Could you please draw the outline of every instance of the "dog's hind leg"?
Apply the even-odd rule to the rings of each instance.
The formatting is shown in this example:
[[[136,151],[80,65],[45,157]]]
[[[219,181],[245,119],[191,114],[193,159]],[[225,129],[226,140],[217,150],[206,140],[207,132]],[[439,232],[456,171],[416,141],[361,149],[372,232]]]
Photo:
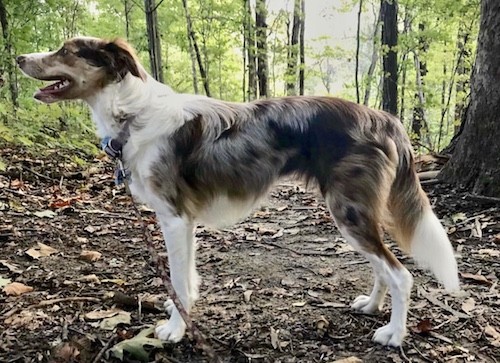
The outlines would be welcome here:
[[[392,300],[392,310],[390,322],[376,331],[373,337],[374,341],[384,345],[400,346],[406,333],[406,322],[413,277],[388,249],[382,241],[382,232],[380,224],[386,209],[388,195],[391,184],[394,179],[395,169],[394,163],[389,158],[379,147],[365,147],[347,157],[333,170],[332,177],[336,184],[330,183],[333,187],[322,188],[329,208],[343,236],[347,242],[368,259],[375,273],[375,283],[370,296],[360,296],[354,301],[353,308],[370,313],[379,309],[382,305],[388,286]]]
[[[185,310],[189,313],[193,303],[192,296],[191,275],[194,267],[193,224],[185,218],[173,215],[168,209],[163,210],[157,210],[157,217],[163,233],[167,249],[169,262],[171,282]],[[167,323],[156,327],[156,334],[159,339],[166,341],[177,342],[181,340],[185,333],[186,325],[180,314],[171,301],[167,301],[166,307],[171,316]]]

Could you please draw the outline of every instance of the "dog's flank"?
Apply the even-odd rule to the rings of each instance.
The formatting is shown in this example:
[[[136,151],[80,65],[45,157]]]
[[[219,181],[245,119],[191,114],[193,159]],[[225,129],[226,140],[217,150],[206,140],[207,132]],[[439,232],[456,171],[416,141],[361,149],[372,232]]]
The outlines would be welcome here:
[[[419,183],[414,168],[411,144],[399,120],[389,114],[336,98],[322,97],[291,97],[256,101],[249,103],[230,103],[201,96],[177,94],[148,75],[138,62],[131,47],[121,40],[109,41],[92,38],[70,39],[58,52],[18,56],[19,67],[29,76],[43,80],[59,79],[62,83],[40,90],[35,97],[44,102],[80,98],[89,103],[100,135],[114,137],[120,133],[123,119],[130,120],[130,136],[123,150],[123,161],[132,174],[131,189],[134,195],[155,209],[168,248],[172,283],[188,312],[198,295],[198,277],[195,266],[193,228],[196,222],[224,225],[245,217],[281,176],[294,176],[318,187],[344,238],[370,261],[375,274],[374,288],[369,296],[362,295],[354,301],[353,308],[369,314],[381,309],[388,289],[392,296],[392,314],[389,324],[375,331],[374,340],[385,345],[400,346],[406,331],[406,319],[412,282],[410,274],[384,244],[381,238],[382,226],[390,232],[403,250],[415,256],[417,261],[431,270],[447,289],[458,288],[457,268],[450,242]],[[172,315],[169,322],[157,328],[157,335],[163,340],[178,341],[184,334],[185,326],[176,309],[169,305]]]

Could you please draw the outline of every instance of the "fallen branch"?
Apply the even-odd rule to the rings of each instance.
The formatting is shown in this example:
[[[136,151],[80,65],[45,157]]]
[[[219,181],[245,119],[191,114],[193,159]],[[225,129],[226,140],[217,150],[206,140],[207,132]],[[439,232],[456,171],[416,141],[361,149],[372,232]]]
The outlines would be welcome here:
[[[468,194],[467,193],[466,198],[475,200],[480,202],[493,203],[499,203],[500,205],[500,198],[484,196],[482,195]]]
[[[438,299],[434,296],[429,293],[422,288],[419,288],[419,293],[429,301],[435,305],[438,306],[444,310],[447,311],[456,317],[463,319],[468,319],[471,317],[470,316],[460,312],[456,310],[445,304]]]
[[[138,299],[120,292],[114,292],[112,299],[114,303],[136,309],[139,308],[139,303]],[[156,307],[152,302],[146,301],[141,301],[141,308],[151,312],[158,313],[162,311]]]
[[[30,305],[25,309],[33,309],[47,306],[59,303],[68,302],[84,301],[89,302],[93,302],[97,303],[101,302],[101,299],[92,297],[79,296],[81,297],[73,297],[61,298],[49,300],[45,300],[38,303],[36,304]]]
[[[436,179],[438,175],[440,172],[440,170],[433,170],[431,171],[426,171],[417,173],[418,176],[420,181],[423,181],[432,179]]]
[[[101,359],[107,350],[118,340],[118,336],[116,335],[114,335],[103,347],[96,356],[92,362],[95,363],[97,363],[101,361]]]
[[[339,253],[332,252],[312,251],[298,251],[294,249],[275,243],[265,238],[263,240],[265,243],[275,247],[287,250],[299,255],[309,255],[326,256],[326,257],[339,255],[337,254]]]

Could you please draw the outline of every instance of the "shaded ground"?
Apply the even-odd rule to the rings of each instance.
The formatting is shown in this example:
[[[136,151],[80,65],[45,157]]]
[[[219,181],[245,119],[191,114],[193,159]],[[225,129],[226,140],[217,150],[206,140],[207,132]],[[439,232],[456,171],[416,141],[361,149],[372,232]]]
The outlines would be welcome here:
[[[479,200],[441,185],[427,189],[438,214],[449,227],[451,239],[457,251],[463,291],[452,296],[443,293],[428,274],[415,267],[411,259],[396,253],[416,277],[408,320],[409,334],[401,350],[388,349],[371,343],[372,333],[389,320],[389,310],[378,316],[359,315],[349,310],[349,304],[357,295],[369,292],[371,285],[371,271],[361,256],[349,249],[333,226],[323,203],[300,185],[285,181],[274,189],[267,205],[233,228],[221,231],[198,228],[198,265],[202,277],[201,296],[192,315],[198,326],[208,335],[216,351],[228,362],[332,362],[352,355],[366,362],[500,362],[500,306],[498,280],[500,272],[500,208],[491,201]],[[112,164],[96,159],[89,168],[80,169],[57,151],[40,161],[17,150],[4,150],[2,158],[9,162],[9,169],[0,176],[0,282],[18,282],[34,289],[18,296],[0,292],[0,362],[93,362],[98,353],[126,338],[130,338],[165,316],[162,312],[147,310],[147,301],[165,301],[165,291],[150,264],[141,231],[124,190],[113,185]],[[180,343],[150,352],[150,362],[203,362],[203,356],[187,337]],[[88,316],[90,312],[109,311],[113,306],[130,313],[130,324],[120,324],[112,330],[103,329],[103,316]],[[145,208],[142,215],[148,220],[159,250],[163,243],[152,213]],[[112,296],[118,292],[144,301],[141,311]],[[103,361],[115,362],[106,349]],[[82,258],[83,249],[100,253],[94,253]],[[134,362],[125,352],[125,361]],[[115,317],[128,315],[115,311]]]

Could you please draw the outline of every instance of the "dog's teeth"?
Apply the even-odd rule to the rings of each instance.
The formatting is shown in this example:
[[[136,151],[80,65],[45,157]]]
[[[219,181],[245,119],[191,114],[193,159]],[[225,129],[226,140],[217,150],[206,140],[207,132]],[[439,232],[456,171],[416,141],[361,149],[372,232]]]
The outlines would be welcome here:
[[[62,83],[63,86],[65,86],[69,85],[70,82],[68,80],[64,80]]]

